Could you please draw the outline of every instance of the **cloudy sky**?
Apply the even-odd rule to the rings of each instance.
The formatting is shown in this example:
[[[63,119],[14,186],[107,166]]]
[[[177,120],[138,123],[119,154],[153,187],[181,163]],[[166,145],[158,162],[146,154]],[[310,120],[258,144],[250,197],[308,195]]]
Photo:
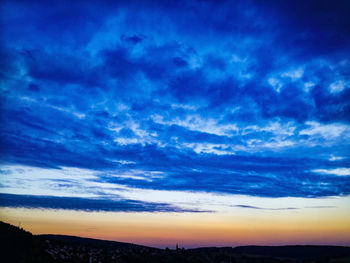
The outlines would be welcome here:
[[[180,242],[186,246],[213,245],[309,243],[350,244],[350,197],[350,5],[349,1],[165,1],[129,1],[42,1],[4,1],[1,5],[0,79],[1,121],[0,219],[16,224],[20,222],[34,233],[62,233],[134,242],[162,247]]]

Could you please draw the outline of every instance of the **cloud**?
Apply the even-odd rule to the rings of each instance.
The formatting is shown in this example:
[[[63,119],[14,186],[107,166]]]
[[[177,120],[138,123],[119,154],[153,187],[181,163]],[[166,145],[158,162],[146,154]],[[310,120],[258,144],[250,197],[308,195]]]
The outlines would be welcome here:
[[[300,131],[299,134],[302,135],[308,135],[312,136],[316,135],[321,136],[325,138],[334,138],[342,136],[344,138],[346,138],[349,131],[350,131],[350,127],[348,125],[340,124],[334,123],[336,124],[329,124],[323,125],[319,123],[315,122],[306,122],[307,125],[309,125],[309,128]]]
[[[335,82],[333,82],[330,86],[330,92],[333,93],[338,93],[343,91],[346,87],[344,81],[340,80],[339,80]],[[350,84],[346,85],[349,86],[349,85]]]
[[[7,43],[2,43],[0,69],[3,84],[0,88],[2,102],[0,106],[0,159],[4,165],[23,166],[44,169],[55,178],[69,170],[77,180],[61,183],[83,189],[88,181],[70,170],[93,171],[94,183],[146,189],[194,191],[276,197],[313,197],[346,195],[350,194],[350,182],[346,172],[349,166],[350,91],[347,87],[349,82],[349,17],[346,11],[349,3],[343,0],[336,3],[311,1],[302,5],[294,1],[274,1],[267,3],[220,1],[178,1],[171,3],[160,1],[138,1],[130,0],[111,4],[108,0],[97,3],[63,2],[50,5],[44,2],[8,2],[3,5],[4,38]],[[11,180],[11,188],[22,187]],[[163,176],[154,176],[153,172],[157,172]]]
[[[176,213],[185,212],[202,212],[196,210],[184,209],[163,203],[154,203],[120,199],[121,200],[97,199],[92,199],[73,197],[58,197],[50,196],[26,195],[0,194],[0,207],[5,207],[39,208],[44,209],[58,209],[79,210],[91,212],[94,211],[123,212],[178,212]]]
[[[247,205],[234,205],[233,207],[243,208],[248,209],[265,210],[273,210],[271,211],[278,210],[297,210],[302,208],[293,207],[289,207],[275,208],[270,208],[262,207]],[[336,206],[305,206],[305,208],[316,209],[321,209],[336,208]]]
[[[330,161],[334,161],[343,160],[344,158],[345,157],[331,155],[329,159]]]
[[[281,208],[266,208],[254,206],[246,205],[234,205],[234,207],[243,208],[249,209],[266,210],[295,210],[300,208],[291,207]]]
[[[316,173],[329,175],[346,176],[350,176],[350,168],[336,168],[332,169],[313,169],[312,171]]]
[[[57,169],[46,167],[40,168],[29,166],[17,166],[11,165],[3,167],[1,171],[3,175],[1,189],[2,193],[23,194],[34,194],[38,192],[44,195],[84,197],[85,198],[95,198],[111,194],[123,195],[125,191],[138,189],[176,191],[190,191],[212,193],[239,194],[264,197],[315,197],[345,195],[350,192],[349,177],[332,174],[328,176],[303,171],[304,166],[302,161],[292,163],[288,160],[267,158],[256,158],[254,162],[252,157],[229,155],[202,154],[199,159],[188,156],[183,159],[170,159],[164,154],[155,157],[156,151],[146,156],[144,162],[139,164],[127,163],[115,163],[113,169],[105,170],[98,170],[64,167]],[[153,158],[157,158],[159,165],[153,163]]]

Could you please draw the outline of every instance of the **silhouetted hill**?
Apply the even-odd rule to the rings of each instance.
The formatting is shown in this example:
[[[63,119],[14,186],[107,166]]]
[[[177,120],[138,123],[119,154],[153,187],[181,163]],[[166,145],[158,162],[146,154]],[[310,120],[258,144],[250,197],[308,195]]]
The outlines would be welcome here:
[[[81,245],[85,245],[94,247],[98,248],[101,247],[112,247],[122,249],[146,249],[154,251],[160,250],[161,249],[148,247],[146,246],[138,245],[130,243],[113,241],[96,239],[90,238],[86,238],[74,236],[64,235],[44,234],[42,235],[38,235],[38,237],[48,240],[59,242],[63,242],[71,244]]]
[[[149,263],[226,263],[332,263],[350,263],[350,247],[329,246],[243,246],[234,248],[230,247],[207,247],[192,249],[180,249],[176,250],[166,249],[160,249],[127,243],[61,235],[40,235],[36,236],[20,228],[1,222],[0,223],[0,236],[1,240],[0,253],[0,262],[9,263],[43,263],[61,263],[65,262],[74,263],[84,263],[88,262],[97,263],[132,263],[136,262]]]
[[[46,246],[43,240],[20,228],[0,221],[0,239],[1,245],[0,262],[9,263],[14,262],[18,263],[31,262],[35,263],[46,262],[50,262],[50,255],[46,251]]]

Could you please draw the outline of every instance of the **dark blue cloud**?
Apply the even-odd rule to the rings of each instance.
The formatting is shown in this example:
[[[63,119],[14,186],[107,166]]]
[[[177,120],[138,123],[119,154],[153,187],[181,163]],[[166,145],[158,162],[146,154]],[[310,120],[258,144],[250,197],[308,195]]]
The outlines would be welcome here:
[[[269,1],[262,4],[269,15],[274,15],[276,20],[281,24],[281,36],[284,36],[288,47],[293,48],[303,56],[309,58],[319,54],[327,54],[348,51],[346,42],[350,40],[347,28],[350,26],[350,20],[346,12],[350,7],[349,2],[342,0],[335,3],[331,1],[323,0],[321,1],[309,1],[305,4],[300,1],[284,1],[283,3],[278,1]]]
[[[121,40],[135,45],[136,44],[140,43],[144,40],[145,36],[143,35],[137,36],[137,35],[126,37],[128,36],[122,35],[121,38]]]
[[[198,210],[184,209],[163,203],[156,203],[144,202],[133,200],[123,200],[94,199],[71,197],[58,197],[50,196],[28,195],[0,194],[0,207],[14,207],[31,208],[54,209],[79,210],[88,211],[98,211],[121,212],[202,212]]]
[[[234,205],[234,207],[245,208],[250,209],[265,210],[292,210],[299,209],[294,207],[278,208],[264,208],[255,206],[245,205]]]
[[[346,11],[349,7],[348,1],[310,1],[306,3],[297,1],[240,2],[224,1],[127,1],[90,3],[62,1],[51,5],[40,1],[8,1],[3,4],[1,23],[5,26],[2,34],[6,42],[1,43],[0,75],[3,83],[0,88],[1,102],[1,162],[57,169],[64,167],[88,168],[101,174],[98,181],[148,189],[199,191],[276,197],[287,196],[310,197],[345,195],[350,193],[350,176],[337,174],[335,168],[350,168],[350,81],[349,17]],[[146,176],[152,171],[161,172],[164,176],[147,180],[109,175],[138,170]],[[317,169],[333,171],[327,174],[316,173]]]

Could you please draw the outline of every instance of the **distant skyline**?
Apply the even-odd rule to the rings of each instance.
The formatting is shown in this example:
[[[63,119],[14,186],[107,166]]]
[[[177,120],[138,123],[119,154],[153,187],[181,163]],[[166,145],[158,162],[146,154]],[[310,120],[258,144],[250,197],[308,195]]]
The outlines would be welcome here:
[[[1,116],[0,219],[16,225],[20,222],[25,228],[34,233],[67,234],[129,242],[162,247],[179,245],[184,247],[260,244],[325,244],[350,245],[350,1],[344,1],[183,1],[55,1],[5,1],[1,3],[1,51],[0,72]]]

